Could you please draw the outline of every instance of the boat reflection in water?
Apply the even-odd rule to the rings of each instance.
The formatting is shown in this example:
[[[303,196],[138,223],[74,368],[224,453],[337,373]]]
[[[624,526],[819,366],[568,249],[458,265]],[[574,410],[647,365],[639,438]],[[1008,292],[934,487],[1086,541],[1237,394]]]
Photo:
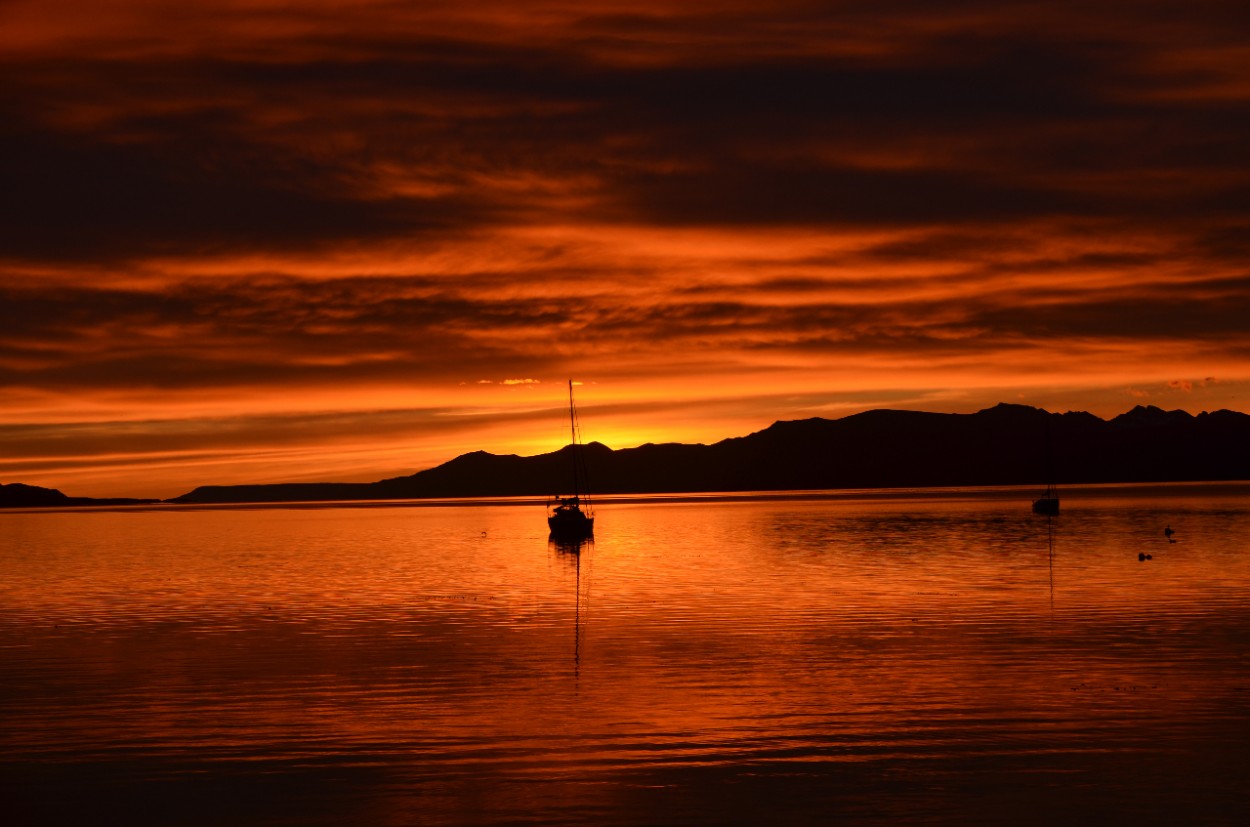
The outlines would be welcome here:
[[[557,539],[553,536],[549,541],[549,548],[555,551],[558,558],[570,565],[574,574],[575,605],[573,634],[574,638],[573,650],[574,676],[580,679],[581,654],[584,630],[584,617],[589,601],[589,584],[583,589],[582,565],[584,556],[588,565],[591,557],[590,553],[594,546],[593,538],[587,537],[575,540]]]
[[[594,546],[594,539],[591,535],[576,537],[572,537],[560,535],[553,531],[549,538],[549,547],[562,555],[578,555],[585,551],[590,551]]]

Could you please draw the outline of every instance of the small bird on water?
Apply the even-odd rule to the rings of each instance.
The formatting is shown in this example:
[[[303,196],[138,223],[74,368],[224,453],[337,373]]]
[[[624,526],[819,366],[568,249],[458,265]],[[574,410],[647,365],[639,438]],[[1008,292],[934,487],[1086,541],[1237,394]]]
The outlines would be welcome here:
[[[1173,529],[1168,525],[1163,532],[1169,543],[1174,543],[1176,542],[1172,537],[1174,533]]]

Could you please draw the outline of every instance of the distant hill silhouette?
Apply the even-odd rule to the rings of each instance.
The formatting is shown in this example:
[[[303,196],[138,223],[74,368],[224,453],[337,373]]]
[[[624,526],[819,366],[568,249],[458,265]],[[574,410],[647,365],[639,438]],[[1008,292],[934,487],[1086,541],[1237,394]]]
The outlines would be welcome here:
[[[0,507],[47,507],[130,505],[161,502],[155,499],[69,497],[58,490],[17,483],[0,484]]]
[[[597,442],[582,447],[594,494],[962,486],[980,485],[1045,484],[1048,464],[1057,483],[1115,483],[1250,479],[1250,415],[1224,410],[1196,415],[1140,406],[1107,422],[1087,412],[1052,413],[1023,405],[1002,404],[973,414],[947,414],[877,409],[836,420],[818,419],[778,422],[757,433],[712,444],[650,444],[615,451]],[[572,445],[558,451],[530,457],[473,452],[416,474],[370,483],[313,483],[200,487],[170,501],[181,503],[263,502],[501,496],[544,496],[568,491]]]

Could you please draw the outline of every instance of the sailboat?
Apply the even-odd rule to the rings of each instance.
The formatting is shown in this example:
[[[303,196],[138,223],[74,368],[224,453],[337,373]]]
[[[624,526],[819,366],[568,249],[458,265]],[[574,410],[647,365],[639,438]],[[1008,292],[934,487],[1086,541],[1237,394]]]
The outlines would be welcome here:
[[[1060,502],[1057,490],[1053,482],[1053,474],[1051,457],[1050,421],[1048,417],[1046,424],[1046,456],[1047,486],[1041,496],[1032,502],[1032,509],[1034,513],[1054,516],[1059,513]]]
[[[552,539],[574,541],[591,537],[593,533],[594,516],[587,487],[584,460],[581,449],[580,434],[573,397],[573,381],[569,380],[569,408],[571,439],[570,452],[572,459],[572,477],[573,489],[572,496],[559,496],[551,498],[547,503],[548,515],[547,519]]]
[[[1033,501],[1032,506],[1033,512],[1038,514],[1053,515],[1058,515],[1060,502],[1056,487],[1052,484],[1048,484],[1041,496]]]

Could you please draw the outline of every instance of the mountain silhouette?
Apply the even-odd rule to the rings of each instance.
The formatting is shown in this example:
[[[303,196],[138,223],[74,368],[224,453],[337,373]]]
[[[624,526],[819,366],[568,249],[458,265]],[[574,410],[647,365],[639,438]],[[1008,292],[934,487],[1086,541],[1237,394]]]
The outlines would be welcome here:
[[[18,483],[0,484],[0,507],[50,507],[128,505],[158,503],[156,499],[70,497],[57,490]]]
[[[1055,483],[1120,483],[1250,479],[1250,415],[1224,410],[1196,415],[1141,406],[1107,421],[1086,412],[1051,413],[1037,408],[1004,403],[972,414],[947,414],[894,410],[873,410],[834,420],[819,418],[778,422],[759,432],[711,444],[649,444],[616,451],[596,442],[529,457],[473,451],[432,469],[372,483],[304,483],[200,487],[170,501],[178,503],[218,503],[515,496],[543,496],[568,492],[574,450],[583,451],[591,491],[597,494],[767,491],[854,488],[898,488],[1047,483],[1048,467]]]

